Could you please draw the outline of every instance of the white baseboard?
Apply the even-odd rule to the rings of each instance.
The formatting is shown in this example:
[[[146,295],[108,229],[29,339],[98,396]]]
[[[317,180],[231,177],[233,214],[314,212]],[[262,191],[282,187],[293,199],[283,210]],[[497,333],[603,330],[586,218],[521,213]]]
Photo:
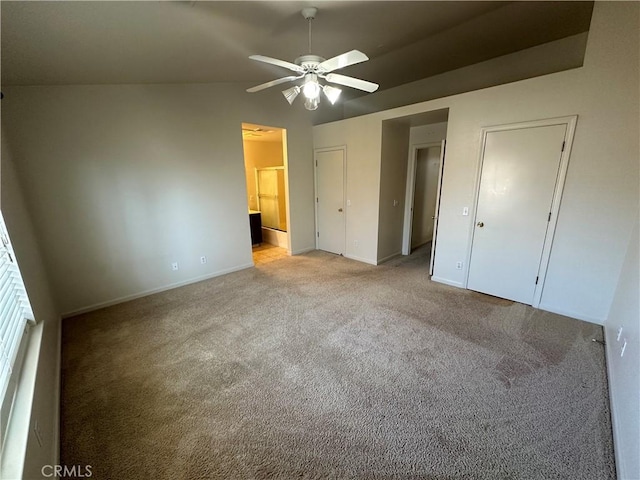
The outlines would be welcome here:
[[[431,278],[432,281],[459,288],[464,288],[463,283],[461,282],[454,281],[439,277],[433,276]]]
[[[607,369],[607,382],[609,389],[609,408],[611,411],[611,429],[613,433],[613,449],[616,459],[616,469],[618,474],[618,478],[623,478],[623,472],[620,471],[620,467],[623,463],[620,457],[620,448],[616,447],[621,444],[620,435],[618,429],[619,422],[615,388],[613,388],[613,379],[615,374],[611,370],[611,365],[613,365],[613,361],[612,356],[618,354],[613,352],[613,346],[618,343],[614,341],[615,337],[609,341],[608,329],[606,327],[602,329],[604,334],[604,347]]]
[[[378,265],[388,261],[392,259],[402,255],[402,252],[400,251],[397,252],[378,260],[377,263]]]
[[[121,297],[92,305],[68,312],[62,313],[62,319],[86,313],[118,304],[139,298],[195,283],[227,274],[253,267],[255,265],[252,263],[242,265],[222,270],[209,274],[193,278],[152,289]]]
[[[291,255],[299,255],[313,251],[317,250],[316,249],[315,247],[306,247],[308,248],[299,249],[291,252]]]
[[[346,258],[364,263],[366,263],[372,265],[377,265],[377,261],[369,259],[356,256],[349,254],[342,255]]]
[[[604,325],[605,319],[601,318],[593,317],[576,312],[555,307],[551,305],[541,303],[537,308],[553,313],[584,321],[595,324],[600,325]]]

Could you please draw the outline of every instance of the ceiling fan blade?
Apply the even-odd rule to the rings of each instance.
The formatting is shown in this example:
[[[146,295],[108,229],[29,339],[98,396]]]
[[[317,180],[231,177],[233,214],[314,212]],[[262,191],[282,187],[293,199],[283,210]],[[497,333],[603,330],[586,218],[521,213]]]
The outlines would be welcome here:
[[[318,69],[322,72],[326,73],[352,65],[369,60],[367,55],[357,50],[353,50],[332,58],[323,62],[318,65]]]
[[[289,76],[270,81],[250,88],[245,91],[252,93],[271,87],[277,85],[300,78],[297,76]]]
[[[335,83],[354,88],[365,91],[371,93],[375,92],[379,87],[379,85],[375,83],[343,75],[332,73],[330,73],[325,76],[325,78],[328,82]]]
[[[305,70],[301,66],[285,61],[265,56],[261,55],[252,55],[248,57],[251,58],[250,59],[270,64],[280,66],[299,73],[303,73]]]

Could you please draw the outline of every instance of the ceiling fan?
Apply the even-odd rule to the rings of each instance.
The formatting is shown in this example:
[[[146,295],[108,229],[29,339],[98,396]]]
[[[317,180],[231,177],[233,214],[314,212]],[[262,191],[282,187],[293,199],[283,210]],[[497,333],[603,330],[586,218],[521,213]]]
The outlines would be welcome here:
[[[298,57],[293,63],[261,55],[251,55],[250,59],[286,68],[296,73],[295,74],[267,82],[248,89],[247,92],[252,93],[284,83],[301,79],[301,84],[287,89],[282,92],[290,105],[301,92],[305,98],[305,108],[309,110],[316,110],[319,104],[321,90],[333,105],[343,90],[329,85],[322,85],[318,79],[322,79],[328,82],[362,90],[371,93],[377,90],[379,85],[375,83],[339,74],[332,72],[342,68],[369,60],[365,54],[357,50],[352,50],[327,60],[311,53],[311,24],[317,13],[317,8],[309,7],[302,10],[303,17],[308,20],[309,28],[309,54]]]

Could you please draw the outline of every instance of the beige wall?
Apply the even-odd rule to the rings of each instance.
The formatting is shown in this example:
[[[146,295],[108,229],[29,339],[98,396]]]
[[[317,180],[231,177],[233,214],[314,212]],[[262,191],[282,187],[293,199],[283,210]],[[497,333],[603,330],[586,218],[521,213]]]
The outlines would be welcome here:
[[[345,222],[346,238],[346,257],[372,264],[377,264],[380,181],[380,157],[382,124],[379,119],[371,116],[331,123],[313,129],[314,148],[322,148],[346,146],[346,168],[345,195],[347,206]]]
[[[382,140],[380,170],[379,216],[378,225],[378,251],[376,261],[379,263],[400,254],[402,249],[402,234],[404,218],[405,192],[407,173],[407,161],[409,149],[410,126],[404,123],[389,121],[382,124]]]
[[[638,454],[640,450],[640,377],[638,367],[640,363],[640,285],[639,277],[640,267],[640,247],[638,220],[636,219],[635,229],[627,249],[623,268],[611,308],[605,326],[605,334],[612,415],[618,475],[622,479],[640,479],[640,458]],[[621,357],[622,347],[626,340],[625,355]],[[617,337],[619,328],[623,328],[619,341]]]
[[[43,254],[63,313],[68,313],[104,305],[252,265],[241,126],[242,121],[287,128],[291,245],[293,254],[314,248],[313,174],[310,119],[305,109],[292,107],[275,95],[248,95],[242,85],[204,84],[200,85],[141,85],[10,87],[4,89],[2,118],[39,239],[43,239]],[[180,270],[171,271],[171,262],[179,262]],[[209,260],[203,266],[198,259],[204,255]]]

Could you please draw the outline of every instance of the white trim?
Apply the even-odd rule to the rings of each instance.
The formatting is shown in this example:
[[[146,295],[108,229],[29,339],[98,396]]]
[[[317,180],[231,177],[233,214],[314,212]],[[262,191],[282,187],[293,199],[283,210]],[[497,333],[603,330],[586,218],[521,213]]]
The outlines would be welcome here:
[[[21,479],[23,474],[29,436],[31,432],[31,418],[40,353],[42,346],[43,322],[37,322],[30,330],[25,355],[22,366],[6,436],[4,448],[2,452],[0,477],[4,479]]]
[[[441,277],[433,276],[431,278],[432,281],[450,286],[464,289],[465,287],[462,282],[459,282],[446,279]]]
[[[617,403],[615,400],[615,390],[612,385],[615,374],[610,367],[613,363],[612,355],[618,355],[613,350],[613,345],[618,345],[612,338],[610,342],[607,328],[603,328],[603,336],[605,352],[609,398],[611,420],[612,424],[613,443],[617,474],[619,479],[628,478],[623,476],[625,472],[621,472],[621,467],[624,463],[620,455],[621,449],[619,446],[624,444],[624,440],[620,438],[619,429],[619,425],[624,422],[619,418],[618,414]]]
[[[349,259],[352,260],[364,263],[375,266],[377,265],[377,262],[373,260],[362,257],[355,256],[350,254],[345,254],[344,257]]]
[[[551,305],[545,304],[539,304],[536,308],[553,313],[576,319],[595,324],[600,325],[604,325],[605,319],[603,318],[599,318],[586,315],[577,312],[555,307]]]
[[[63,319],[93,311],[129,301],[158,293],[191,284],[206,280],[245,269],[254,267],[254,263],[253,262],[222,270],[209,274],[166,285],[164,286],[121,297],[111,300],[94,304],[89,306],[63,313],[62,316]]]
[[[388,261],[399,256],[401,256],[403,255],[401,251],[399,251],[397,252],[392,254],[385,257],[381,259],[378,259],[377,262],[378,265]]]
[[[344,251],[340,253],[344,256],[347,250],[347,221],[348,209],[346,208],[347,186],[347,145],[341,145],[337,146],[318,148],[314,148],[313,153],[314,183],[314,206],[315,228],[315,250],[319,250],[318,206],[318,194],[317,171],[317,154],[327,152],[341,150],[343,155],[343,186],[342,191],[343,197],[342,202],[344,231],[343,248]]]
[[[292,247],[291,246],[291,238],[292,234],[291,229],[290,200],[289,177],[288,151],[287,134],[287,129],[283,128],[281,131],[282,150],[283,156],[283,162],[285,181],[285,195],[286,199],[285,206],[285,216],[287,231],[287,250],[291,256]]]
[[[534,296],[532,306],[538,307],[541,301],[552,248],[553,244],[565,182],[567,174],[569,161],[578,117],[576,115],[569,117],[563,117],[563,123],[566,122],[567,128],[565,132],[564,147],[561,156],[556,184],[552,201],[551,214],[551,220],[548,224],[538,273],[539,281],[534,291]]]
[[[410,145],[410,151],[408,156],[407,171],[407,176],[405,194],[404,225],[403,226],[402,255],[409,255],[411,250],[411,237],[413,217],[413,211],[415,191],[415,185],[417,165],[417,156],[419,150],[442,146],[442,142],[429,142],[427,143],[418,143]]]
[[[479,152],[476,171],[472,221],[470,225],[465,262],[464,279],[463,283],[464,288],[468,288],[469,271],[474,237],[481,178],[487,134],[493,132],[532,128],[557,125],[566,125],[564,150],[561,152],[560,163],[552,200],[551,213],[551,219],[548,224],[543,246],[538,272],[538,283],[535,288],[531,305],[535,308],[545,309],[539,306],[543,290],[560,207],[576,125],[578,115],[569,116],[521,122],[510,124],[482,127],[481,132],[481,146]],[[594,323],[599,323],[592,320],[585,320]]]
[[[440,162],[438,172],[437,186],[435,207],[434,216],[434,222],[433,233],[431,243],[431,247],[429,267],[429,275],[432,276],[434,271],[437,240],[437,236],[439,221],[442,186],[444,167],[446,152],[446,139],[441,140]]]

